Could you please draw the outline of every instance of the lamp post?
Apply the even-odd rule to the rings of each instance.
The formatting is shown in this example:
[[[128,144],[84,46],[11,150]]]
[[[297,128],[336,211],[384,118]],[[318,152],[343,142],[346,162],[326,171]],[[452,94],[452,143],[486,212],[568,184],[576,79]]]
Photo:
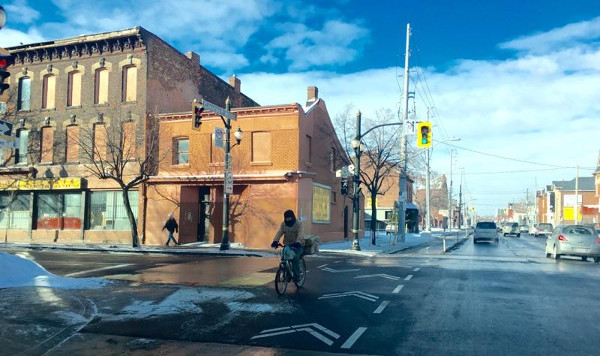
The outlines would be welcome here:
[[[226,187],[229,176],[233,174],[231,167],[231,158],[230,151],[231,149],[230,142],[231,120],[229,115],[221,116],[224,123],[225,129],[225,153],[224,170],[223,215],[222,238],[220,248],[220,250],[227,250],[230,248],[229,239],[229,195],[227,187]],[[237,143],[233,147],[240,144],[243,137],[243,133],[239,127],[234,134]],[[225,110],[229,112],[230,110],[230,100],[228,96],[225,103]]]
[[[6,13],[3,7],[1,5],[0,7],[0,29],[1,29],[5,26],[6,22]]]
[[[354,167],[353,182],[354,180],[353,209],[353,226],[352,230],[353,236],[352,250],[360,251],[359,234],[359,210],[360,188],[360,158],[362,153],[361,148],[361,112],[358,110],[356,117],[356,123],[357,129],[355,138],[351,141],[351,145],[354,150],[356,159]]]

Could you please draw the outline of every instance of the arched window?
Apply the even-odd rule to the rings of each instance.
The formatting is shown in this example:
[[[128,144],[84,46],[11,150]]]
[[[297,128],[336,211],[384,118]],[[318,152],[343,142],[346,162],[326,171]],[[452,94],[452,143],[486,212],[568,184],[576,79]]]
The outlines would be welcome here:
[[[30,110],[31,88],[31,81],[30,77],[23,77],[19,79],[18,90],[18,110]]]
[[[103,104],[108,102],[108,77],[109,71],[105,68],[101,68],[95,71],[95,94],[94,99],[95,97],[94,104]]]
[[[56,80],[56,76],[52,74],[48,74],[43,77],[42,103],[42,109],[48,109],[55,108],[55,94]]]
[[[82,73],[79,71],[73,71],[69,73],[68,80],[67,107],[77,106],[81,106],[81,87]]]
[[[122,102],[127,102],[136,101],[137,89],[137,67],[133,66],[123,67],[122,97]]]

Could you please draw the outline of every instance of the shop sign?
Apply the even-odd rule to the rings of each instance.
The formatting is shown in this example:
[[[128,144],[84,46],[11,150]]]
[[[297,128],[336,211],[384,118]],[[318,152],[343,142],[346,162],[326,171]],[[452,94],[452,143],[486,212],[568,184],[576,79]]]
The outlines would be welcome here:
[[[315,223],[330,223],[330,209],[331,205],[330,201],[331,197],[331,188],[327,186],[313,183],[313,197],[312,222]]]
[[[10,180],[0,181],[0,190],[77,190],[81,189],[81,178],[41,178],[37,179],[32,179]]]

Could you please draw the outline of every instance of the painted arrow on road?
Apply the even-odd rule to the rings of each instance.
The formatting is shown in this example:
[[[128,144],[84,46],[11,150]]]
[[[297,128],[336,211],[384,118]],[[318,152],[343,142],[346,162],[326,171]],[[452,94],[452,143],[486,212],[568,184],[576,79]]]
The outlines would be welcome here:
[[[350,291],[352,292],[334,293],[330,294],[326,294],[318,298],[321,299],[338,298],[355,296],[356,297],[375,302],[380,297],[358,291]]]
[[[321,270],[333,273],[338,273],[351,272],[355,272],[361,270],[359,269],[342,269],[338,270],[327,267],[325,267]]]
[[[401,278],[399,277],[398,277],[386,274],[373,274],[371,275],[362,275],[354,277],[355,279],[358,278],[365,278],[380,277],[393,280],[398,280]]]
[[[335,339],[339,339],[340,335],[316,323],[309,324],[304,324],[272,329],[263,330],[260,334],[252,337],[251,339],[255,339],[268,337],[305,331],[321,341],[329,346],[330,346],[335,342],[323,334],[326,334]]]

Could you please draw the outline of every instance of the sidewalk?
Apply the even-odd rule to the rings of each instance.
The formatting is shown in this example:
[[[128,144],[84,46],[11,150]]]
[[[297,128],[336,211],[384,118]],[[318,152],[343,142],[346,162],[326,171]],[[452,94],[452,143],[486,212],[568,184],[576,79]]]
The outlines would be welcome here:
[[[359,238],[360,251],[355,251],[351,249],[353,240],[349,237],[348,241],[332,242],[327,242],[320,245],[320,252],[331,253],[340,253],[361,255],[368,256],[373,256],[379,254],[391,254],[429,242],[433,238],[430,232],[422,232],[417,234],[411,233],[406,234],[405,241],[398,241],[394,243],[393,236],[388,236],[383,232],[378,232],[376,235],[376,245],[371,245],[371,236],[367,236]]]

